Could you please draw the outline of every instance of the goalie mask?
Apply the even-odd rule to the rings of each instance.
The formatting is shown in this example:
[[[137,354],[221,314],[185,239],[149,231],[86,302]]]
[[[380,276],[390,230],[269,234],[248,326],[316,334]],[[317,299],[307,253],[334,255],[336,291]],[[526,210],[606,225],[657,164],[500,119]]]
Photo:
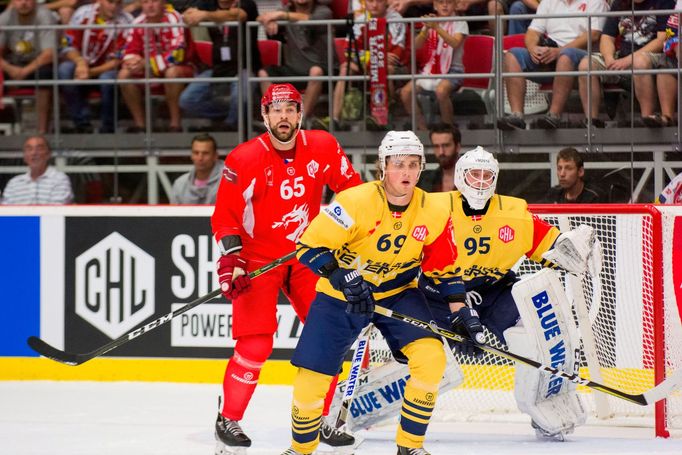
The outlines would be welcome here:
[[[299,91],[292,85],[287,82],[282,84],[271,84],[261,99],[261,112],[265,126],[272,140],[274,140],[284,145],[291,144],[296,138],[301,128],[303,120],[303,110],[302,97]],[[301,114],[296,125],[294,125],[295,130],[289,139],[282,140],[277,134],[273,133],[268,116],[269,110],[272,105],[282,103],[295,103],[297,112]]]
[[[462,194],[471,208],[476,210],[480,210],[484,208],[488,200],[492,197],[495,192],[497,177],[499,173],[499,166],[497,161],[491,153],[479,146],[462,155],[458,160],[455,167],[455,186]]]
[[[392,156],[399,157],[405,157],[411,155],[420,156],[421,168],[420,173],[424,168],[425,162],[424,147],[422,143],[413,131],[389,131],[383,139],[378,149],[379,164],[381,172],[380,179],[384,180],[387,159]]]

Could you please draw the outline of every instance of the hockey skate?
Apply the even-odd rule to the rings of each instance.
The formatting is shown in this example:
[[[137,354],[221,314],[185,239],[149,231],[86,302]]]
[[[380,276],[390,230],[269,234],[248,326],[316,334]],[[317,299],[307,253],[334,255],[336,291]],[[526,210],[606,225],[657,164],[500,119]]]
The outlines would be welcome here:
[[[536,437],[538,440],[558,442],[564,442],[566,433],[561,431],[556,433],[551,433],[541,428],[535,421],[531,421],[531,426],[535,431]]]
[[[428,453],[424,448],[409,448],[401,446],[398,446],[398,448],[397,455],[430,455],[429,451]]]
[[[320,442],[332,447],[336,448],[349,447],[352,453],[352,448],[355,442],[355,438],[351,435],[342,431],[327,423],[323,417],[319,432]]]
[[[281,454],[282,455],[305,455],[298,452],[294,449],[294,448],[290,447]]]
[[[237,421],[227,419],[220,414],[218,414],[215,427],[216,448],[215,455],[246,455],[246,448],[251,446],[251,440],[245,434]]]

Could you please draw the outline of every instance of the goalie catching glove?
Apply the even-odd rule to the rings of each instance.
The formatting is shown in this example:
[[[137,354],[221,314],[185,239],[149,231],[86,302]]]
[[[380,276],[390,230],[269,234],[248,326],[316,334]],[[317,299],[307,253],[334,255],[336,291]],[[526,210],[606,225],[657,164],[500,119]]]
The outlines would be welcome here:
[[[486,343],[483,326],[475,310],[465,305],[457,311],[452,313],[448,319],[451,325],[452,331],[468,339],[467,340],[456,344],[454,348],[458,353],[472,357],[480,357],[484,352],[477,346]]]
[[[553,248],[542,254],[543,258],[548,261],[571,273],[577,274],[581,274],[589,269],[590,273],[594,275],[598,274],[601,269],[601,252],[599,243],[592,227],[585,225],[579,225],[577,228],[562,234],[556,239]]]
[[[347,302],[346,313],[353,313],[370,314],[374,312],[375,306],[375,300],[369,285],[359,273],[357,270],[338,268],[329,275],[330,284],[337,290],[342,292]]]
[[[234,300],[237,296],[250,287],[250,278],[246,271],[248,264],[247,260],[234,254],[229,254],[221,256],[217,263],[218,278],[220,285],[222,294],[229,300]]]

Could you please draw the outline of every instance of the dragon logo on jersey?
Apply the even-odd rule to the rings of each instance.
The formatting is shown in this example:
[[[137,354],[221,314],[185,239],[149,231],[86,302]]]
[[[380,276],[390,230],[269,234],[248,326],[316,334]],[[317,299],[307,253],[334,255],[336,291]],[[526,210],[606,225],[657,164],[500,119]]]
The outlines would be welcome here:
[[[307,170],[308,174],[311,178],[315,178],[315,176],[319,169],[319,165],[315,160],[311,160],[307,165]]]
[[[309,211],[308,204],[304,204],[300,206],[296,205],[291,211],[283,216],[281,221],[274,222],[272,226],[273,229],[281,227],[287,230],[290,224],[299,224],[293,231],[285,237],[293,242],[297,242],[302,235],[309,223]]]
[[[515,234],[515,233],[514,229],[507,225],[501,227],[498,232],[498,236],[501,241],[505,243],[508,243],[514,240]]]
[[[353,175],[353,170],[348,160],[345,156],[342,156],[341,159],[340,170],[342,175],[350,179]]]

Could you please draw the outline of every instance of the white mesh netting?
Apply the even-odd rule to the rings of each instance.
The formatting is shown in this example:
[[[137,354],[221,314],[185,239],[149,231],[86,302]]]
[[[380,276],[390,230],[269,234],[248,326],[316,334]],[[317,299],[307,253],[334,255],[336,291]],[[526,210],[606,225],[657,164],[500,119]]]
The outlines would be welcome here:
[[[603,267],[599,277],[585,276],[581,279],[570,276],[562,278],[570,300],[574,305],[574,314],[579,324],[582,341],[581,375],[628,393],[637,394],[654,387],[655,368],[665,368],[668,374],[682,367],[682,326],[672,286],[671,267],[655,263],[655,230],[663,234],[664,264],[671,264],[673,215],[665,216],[662,228],[644,208],[637,213],[637,206],[619,207],[615,205],[598,214],[570,214],[550,215],[534,210],[540,216],[563,231],[587,224],[594,227],[602,247]],[[465,375],[465,383],[440,397],[434,420],[498,421],[528,419],[518,412],[513,395],[514,379],[514,364],[486,352],[481,359],[457,358]],[[654,406],[643,407],[579,386],[579,393],[594,418],[593,422],[605,422],[617,425],[654,426]],[[667,401],[667,427],[682,428],[682,392],[676,391]],[[391,355],[377,330],[372,335],[370,361],[376,364]],[[653,341],[659,334],[665,342],[665,358],[656,360]],[[525,260],[519,268],[520,276],[538,270],[538,264]],[[664,323],[658,328],[653,325],[656,306],[664,312]],[[655,280],[661,277],[661,267],[665,272],[665,299],[661,287],[655,288]],[[488,340],[494,340],[494,336],[489,333]]]

